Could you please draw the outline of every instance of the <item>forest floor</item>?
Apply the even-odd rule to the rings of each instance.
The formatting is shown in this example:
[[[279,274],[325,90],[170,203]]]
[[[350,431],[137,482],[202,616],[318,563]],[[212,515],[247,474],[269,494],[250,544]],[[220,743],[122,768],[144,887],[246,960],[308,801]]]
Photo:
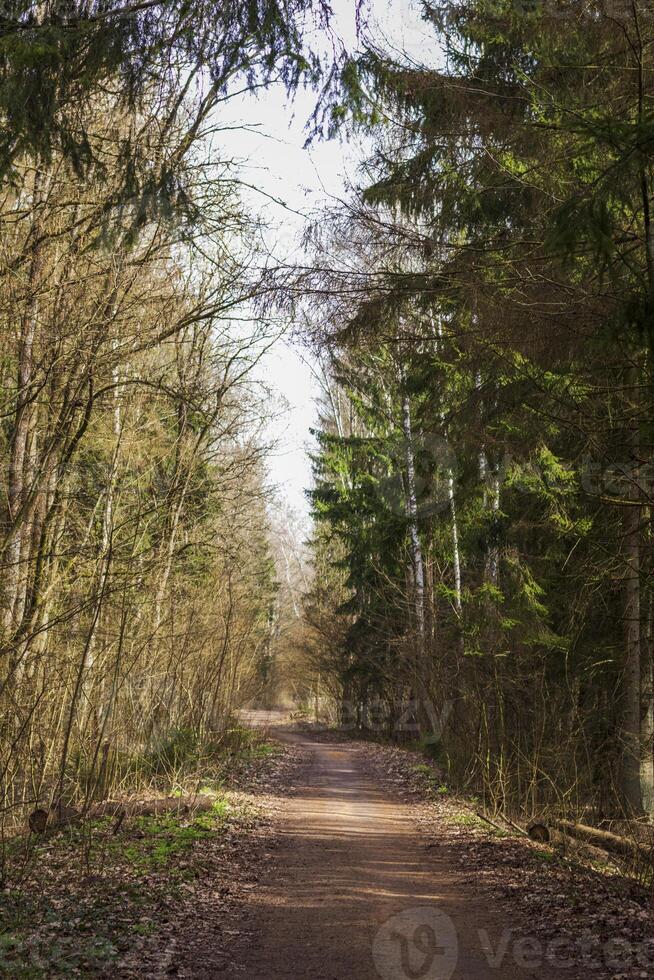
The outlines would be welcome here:
[[[191,818],[140,818],[113,838],[96,826],[91,835],[76,827],[47,836],[17,889],[6,888],[0,899],[3,923],[0,939],[0,977],[41,977],[78,976],[154,980],[167,977],[237,980],[413,980],[417,978],[622,978],[654,977],[654,920],[651,892],[617,873],[572,862],[548,846],[484,825],[465,804],[444,793],[435,770],[418,753],[283,724],[269,730],[277,748],[241,767],[211,813]]]

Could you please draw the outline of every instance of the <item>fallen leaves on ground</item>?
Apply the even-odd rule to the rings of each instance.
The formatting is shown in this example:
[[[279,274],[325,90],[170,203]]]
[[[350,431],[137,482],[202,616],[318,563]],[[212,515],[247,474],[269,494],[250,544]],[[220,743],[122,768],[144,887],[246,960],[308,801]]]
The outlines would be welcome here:
[[[154,818],[133,822],[113,838],[110,825],[65,829],[45,837],[30,851],[20,888],[5,890],[1,900],[5,929],[0,938],[0,974],[9,977],[110,977],[119,980],[161,980],[172,975],[183,980],[218,976],[232,965],[234,947],[248,937],[247,897],[275,866],[277,839],[284,803],[308,759],[304,751],[289,744],[235,764],[214,815]],[[451,797],[437,767],[420,753],[377,743],[353,742],[360,766],[386,786],[390,795],[412,804],[428,862],[444,856],[462,884],[495,905],[513,924],[516,935],[536,938],[543,946],[561,942],[572,972],[587,971],[591,977],[633,980],[654,976],[654,922],[651,892],[608,866],[600,870],[572,860],[548,845],[534,843],[510,828],[501,833],[482,822],[467,802]],[[303,724],[302,732],[320,741],[345,741],[344,733],[314,730]]]
[[[266,865],[265,831],[279,804],[279,793],[299,763],[301,752],[276,746],[270,752],[236,763],[225,787],[217,795],[215,808],[208,813],[130,819],[116,836],[110,820],[66,827],[41,837],[12,841],[13,881],[0,895],[0,976],[11,978],[103,977],[152,980],[169,976],[196,977],[197,964],[210,958],[212,969],[218,970],[228,962],[229,945],[239,931],[233,917],[234,907],[255,884]]]
[[[558,852],[554,847],[533,842],[509,827],[502,833],[485,824],[465,801],[449,796],[438,769],[420,753],[385,745],[361,742],[357,751],[360,763],[402,800],[415,802],[417,821],[424,839],[426,854],[445,853],[457,869],[462,881],[505,911],[510,908],[516,931],[536,938],[545,949],[554,942],[568,966],[590,970],[591,977],[618,980],[637,980],[654,976],[654,893],[608,865],[600,871]]]

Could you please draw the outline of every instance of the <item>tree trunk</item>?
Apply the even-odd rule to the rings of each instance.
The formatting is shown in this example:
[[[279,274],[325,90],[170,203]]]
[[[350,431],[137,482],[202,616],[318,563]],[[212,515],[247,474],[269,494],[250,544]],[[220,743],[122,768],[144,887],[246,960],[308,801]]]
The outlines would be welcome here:
[[[24,517],[22,513],[29,487],[26,477],[30,462],[29,439],[33,424],[32,393],[34,365],[34,347],[38,310],[38,282],[40,277],[42,261],[42,247],[39,241],[40,235],[39,205],[41,178],[40,172],[36,171],[33,184],[33,205],[35,217],[32,229],[33,244],[31,250],[27,287],[29,297],[21,320],[17,372],[16,406],[10,448],[7,488],[7,536],[5,550],[5,565],[4,626],[9,636],[17,625],[16,608],[23,576],[21,558],[24,554],[24,542],[26,535],[32,537],[24,525]]]
[[[623,671],[622,756],[622,789],[626,805],[634,813],[642,813],[643,805],[641,790],[641,685],[640,610],[640,525],[641,507],[634,504],[625,506],[623,516],[623,556],[625,568],[623,586],[623,615],[625,646],[625,655]]]
[[[407,502],[414,582],[414,602],[418,632],[421,640],[424,636],[424,588],[425,582],[423,557],[418,525],[418,513],[412,428],[409,397],[405,394],[403,400],[403,429],[405,444],[406,470],[407,480]]]
[[[458,615],[462,613],[462,585],[460,555],[458,525],[454,489],[454,480],[451,470],[448,474],[448,495],[450,507],[452,544],[453,550],[453,562],[455,593],[455,607]]]

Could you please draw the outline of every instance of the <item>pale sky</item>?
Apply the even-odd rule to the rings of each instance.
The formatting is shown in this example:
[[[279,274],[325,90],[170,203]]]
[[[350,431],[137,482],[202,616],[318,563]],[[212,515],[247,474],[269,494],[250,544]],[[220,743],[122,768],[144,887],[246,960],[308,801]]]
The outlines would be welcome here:
[[[303,148],[308,134],[305,127],[315,104],[316,93],[299,91],[290,106],[281,87],[273,87],[255,97],[247,96],[229,101],[228,120],[244,126],[221,134],[220,142],[225,151],[239,161],[242,179],[256,189],[244,189],[243,195],[248,205],[270,225],[270,246],[281,260],[288,261],[303,256],[299,241],[304,224],[331,200],[343,197],[346,182],[356,182],[357,163],[364,151],[355,143],[345,144],[337,140],[313,143],[308,149]],[[278,488],[278,496],[303,518],[308,516],[308,504],[304,492],[311,484],[311,469],[306,450],[313,444],[309,430],[316,422],[315,400],[318,395],[317,384],[306,361],[307,353],[296,347],[290,339],[280,339],[266,355],[260,366],[261,377],[274,392],[278,410],[269,432],[279,445],[269,464],[270,479]],[[422,24],[410,0],[372,0],[369,22],[399,47],[420,53],[430,32]],[[350,51],[356,46],[353,0],[335,0],[333,28]],[[282,200],[287,208],[269,199]]]

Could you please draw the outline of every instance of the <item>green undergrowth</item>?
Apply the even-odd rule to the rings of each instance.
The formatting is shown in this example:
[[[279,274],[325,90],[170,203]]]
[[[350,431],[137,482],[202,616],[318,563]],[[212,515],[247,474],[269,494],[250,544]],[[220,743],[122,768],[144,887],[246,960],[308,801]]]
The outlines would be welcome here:
[[[224,825],[229,815],[229,804],[223,799],[216,799],[211,811],[195,815],[188,823],[180,821],[175,815],[145,816],[136,818],[134,839],[126,846],[115,840],[109,844],[116,858],[127,861],[134,869],[142,870],[170,868],[175,874],[175,861],[187,852],[192,850],[195,843],[207,839]]]
[[[155,932],[157,911],[176,901],[182,889],[205,874],[205,859],[211,844],[219,844],[227,829],[236,828],[245,814],[233,811],[226,799],[217,796],[209,812],[135,817],[116,835],[113,831],[113,820],[108,818],[61,829],[39,838],[23,839],[22,854],[14,841],[14,860],[22,858],[24,871],[20,886],[5,890],[0,896],[0,977],[34,978],[94,976],[110,967],[121,952],[130,948],[135,938]]]
[[[494,827],[483,820],[476,813],[466,810],[460,810],[445,815],[445,818],[449,823],[474,829],[481,830],[490,836],[502,839],[510,837],[509,831]]]
[[[256,820],[256,808],[228,796],[229,785],[236,776],[265,768],[283,749],[266,741],[261,735],[233,725],[211,748],[182,732],[171,733],[150,761],[146,777],[142,780],[138,798],[146,799],[149,792],[174,798],[191,792],[214,798],[210,809],[188,813],[185,806],[161,815],[127,817],[116,833],[116,819],[111,817],[71,824],[40,835],[19,834],[3,842],[4,889],[0,890],[0,978],[47,978],[112,976],[114,962],[141,938],[157,931],[163,910],[174,916],[179,899],[191,888],[200,887],[220,855],[232,846],[233,835],[246,832]],[[141,760],[131,771],[145,772]],[[112,799],[121,796],[113,788]],[[125,785],[135,786],[131,778]]]
[[[446,796],[449,792],[449,788],[443,781],[441,772],[432,765],[426,762],[417,764],[412,768],[418,778],[422,788],[430,795],[437,796]]]
[[[197,790],[199,785],[221,787],[231,776],[254,760],[267,758],[282,751],[280,747],[267,741],[262,732],[248,729],[237,723],[232,723],[218,733],[181,727],[173,728],[153,738],[147,746],[139,748],[131,747],[129,751],[110,745],[99,760],[97,748],[86,754],[81,752],[73,753],[66,773],[67,798],[72,801],[81,797],[101,798],[119,791],[126,792],[140,791],[146,786],[171,794]]]

